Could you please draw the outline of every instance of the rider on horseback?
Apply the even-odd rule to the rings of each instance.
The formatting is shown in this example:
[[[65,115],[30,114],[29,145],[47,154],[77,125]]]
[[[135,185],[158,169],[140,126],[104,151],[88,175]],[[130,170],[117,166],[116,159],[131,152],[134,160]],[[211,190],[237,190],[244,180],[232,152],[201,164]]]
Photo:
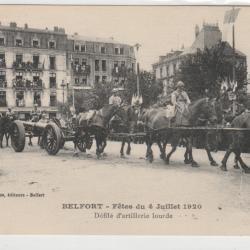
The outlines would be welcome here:
[[[109,104],[113,104],[119,106],[121,106],[119,105],[123,102],[122,101],[119,95],[118,96],[118,91],[117,89],[113,89],[112,92],[113,93],[110,97],[109,100]]]
[[[176,120],[175,118],[176,125],[186,125],[185,119],[184,119],[183,115],[188,109],[188,105],[191,103],[188,95],[184,90],[184,83],[181,81],[180,80],[177,84],[177,88],[171,95],[171,101],[175,109],[176,115]]]

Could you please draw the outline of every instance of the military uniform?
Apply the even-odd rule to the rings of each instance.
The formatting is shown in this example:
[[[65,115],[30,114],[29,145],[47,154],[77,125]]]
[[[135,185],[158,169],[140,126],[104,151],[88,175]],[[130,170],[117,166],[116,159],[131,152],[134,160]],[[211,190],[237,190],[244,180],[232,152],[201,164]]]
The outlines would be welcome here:
[[[187,111],[188,113],[188,105],[191,103],[187,93],[183,90],[182,91],[181,87],[184,87],[184,83],[180,82],[178,82],[177,85],[177,90],[174,91],[171,95],[171,101],[175,108],[176,117],[176,121],[175,121],[177,125],[188,125],[188,122],[184,115]]]
[[[120,97],[118,96],[112,95],[109,99],[109,104],[113,104],[119,106],[120,105],[122,101]]]
[[[40,117],[41,117],[41,113],[37,110],[33,110],[30,114],[31,119],[29,119],[33,122],[35,122],[39,121]]]

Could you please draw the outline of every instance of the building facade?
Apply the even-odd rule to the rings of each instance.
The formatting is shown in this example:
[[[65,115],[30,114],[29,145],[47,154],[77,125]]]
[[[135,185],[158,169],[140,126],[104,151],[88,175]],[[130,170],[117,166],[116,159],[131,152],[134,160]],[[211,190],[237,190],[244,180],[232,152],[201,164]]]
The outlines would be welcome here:
[[[134,70],[135,65],[135,61],[134,48],[128,45],[119,43],[115,41],[111,37],[110,39],[90,38],[75,34],[68,37],[68,46],[67,51],[68,67],[70,74],[71,84],[78,86],[89,86],[93,87],[95,83],[101,82],[105,83],[112,82],[120,84],[126,79],[126,73],[130,70]]]
[[[70,36],[66,34],[63,28],[56,27],[52,30],[44,29],[45,30],[29,28],[27,24],[23,27],[18,27],[16,23],[12,22],[9,26],[0,25],[0,112],[5,112],[8,107],[12,107],[14,111],[18,112],[21,119],[26,119],[36,103],[41,110],[46,110],[51,116],[56,114],[58,110],[58,104],[66,102],[69,90],[75,86],[88,88],[93,87],[95,82],[115,82],[119,84],[126,79],[127,72],[134,69],[135,61],[134,50],[132,46],[115,42],[113,39],[102,39],[83,37],[76,34]]]
[[[153,69],[156,79],[163,80],[164,90],[164,95],[167,95],[172,92],[175,84],[172,80],[179,69],[181,63],[187,56],[191,56],[197,52],[198,50],[202,51],[206,48],[210,49],[217,44],[222,40],[222,34],[217,24],[211,24],[203,23],[201,30],[199,28],[196,24],[195,28],[194,37],[194,41],[191,47],[185,48],[184,49],[184,45],[181,50],[176,50],[159,57],[159,61],[153,64]],[[242,53],[236,49],[235,56],[237,63],[243,64],[246,68],[246,56]],[[233,58],[233,49],[227,42],[223,42],[225,43],[225,48],[223,52],[225,56]]]

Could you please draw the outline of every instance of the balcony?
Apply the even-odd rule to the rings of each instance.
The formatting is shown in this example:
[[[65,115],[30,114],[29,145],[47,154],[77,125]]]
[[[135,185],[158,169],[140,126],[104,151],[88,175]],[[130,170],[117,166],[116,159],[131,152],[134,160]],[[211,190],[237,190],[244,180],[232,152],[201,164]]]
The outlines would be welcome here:
[[[15,70],[24,71],[43,71],[44,67],[43,64],[39,63],[35,63],[27,62],[28,63],[22,62],[18,62],[14,61],[13,63],[13,67]]]
[[[0,88],[7,88],[7,81],[3,80],[0,80]]]
[[[13,88],[16,90],[24,90],[22,91],[29,90],[38,90],[42,91],[43,89],[43,83],[41,79],[40,80],[34,81],[33,82],[29,80],[13,80]]]
[[[132,71],[133,70],[124,66],[118,66],[114,68],[113,68],[112,72],[112,76],[115,77],[126,77],[130,71],[131,73]]]
[[[79,75],[89,75],[91,70],[90,67],[90,65],[85,65],[75,64],[70,65],[72,66],[73,73]]]

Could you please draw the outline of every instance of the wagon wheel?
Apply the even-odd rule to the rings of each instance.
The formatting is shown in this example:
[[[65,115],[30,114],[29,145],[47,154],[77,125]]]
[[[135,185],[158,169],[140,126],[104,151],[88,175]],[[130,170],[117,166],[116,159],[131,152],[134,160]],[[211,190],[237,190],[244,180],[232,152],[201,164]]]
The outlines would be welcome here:
[[[62,139],[61,132],[59,128],[56,124],[52,123],[49,123],[45,128],[44,134],[43,137],[43,144],[46,151],[51,155],[56,155],[59,150],[60,150],[62,143],[63,140]]]
[[[82,152],[86,152],[86,143],[85,138],[78,138],[76,142],[76,145],[78,149]]]
[[[11,144],[15,152],[22,152],[25,146],[25,129],[23,123],[19,121],[14,121],[11,126]]]
[[[86,136],[77,138],[76,143],[77,148],[82,152],[86,152],[86,149],[90,149],[92,145],[93,141],[91,137],[87,135]]]

